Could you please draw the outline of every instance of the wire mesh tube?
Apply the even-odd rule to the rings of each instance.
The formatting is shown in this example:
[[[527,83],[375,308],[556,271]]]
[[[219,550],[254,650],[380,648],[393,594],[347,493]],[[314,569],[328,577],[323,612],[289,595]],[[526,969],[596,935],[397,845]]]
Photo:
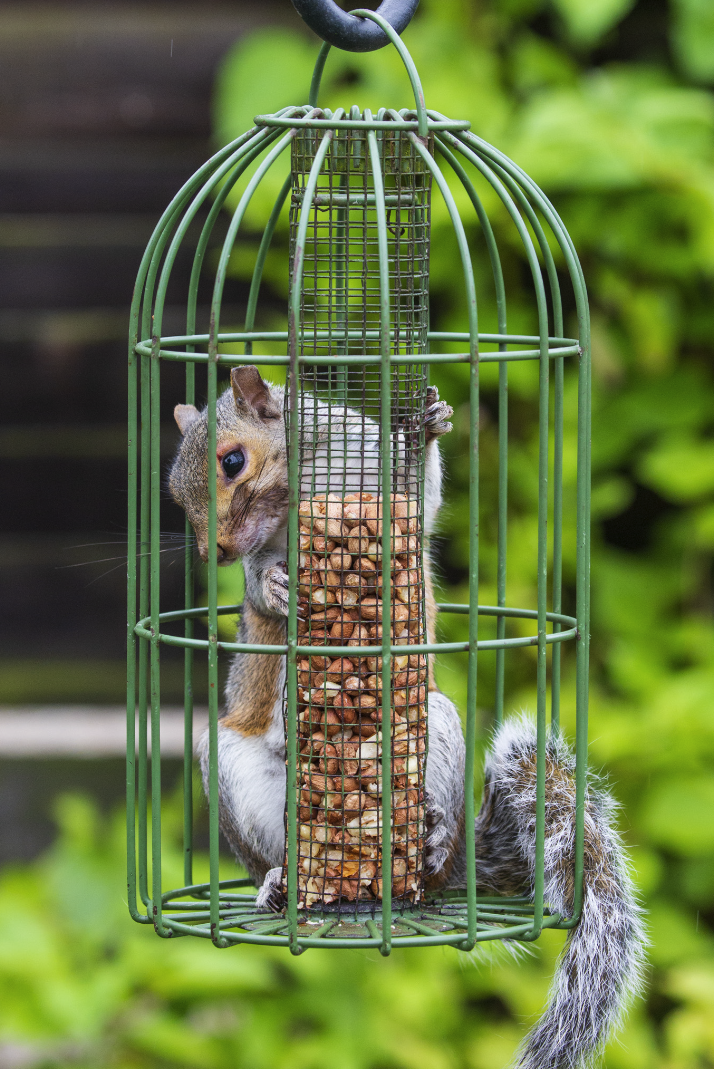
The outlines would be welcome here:
[[[308,129],[295,135],[292,151],[291,256],[301,262],[298,332],[292,341],[300,357],[331,355],[334,366],[301,364],[298,386],[298,423],[287,431],[299,436],[299,601],[298,644],[321,649],[298,659],[297,727],[298,906],[352,909],[380,903],[386,878],[396,903],[413,904],[423,897],[424,789],[427,731],[427,658],[408,649],[427,641],[424,560],[424,487],[426,372],[424,365],[393,365],[384,384],[382,366],[340,363],[340,358],[381,353],[387,328],[390,354],[425,353],[427,340],[430,175],[411,143],[397,131],[378,136],[379,174],[363,131],[339,130],[331,141],[310,200],[305,195],[321,137]],[[383,645],[405,646],[382,659]],[[388,324],[384,320],[386,273],[388,277]],[[388,394],[388,435],[384,434],[385,398]],[[388,454],[388,486],[384,486],[385,449]],[[282,883],[288,890],[287,862]]]

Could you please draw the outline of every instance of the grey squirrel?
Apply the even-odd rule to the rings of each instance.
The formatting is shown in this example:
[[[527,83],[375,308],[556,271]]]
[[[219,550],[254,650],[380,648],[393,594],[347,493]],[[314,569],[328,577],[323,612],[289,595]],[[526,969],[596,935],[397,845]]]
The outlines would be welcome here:
[[[615,802],[592,776],[586,789],[584,905],[579,923],[569,934],[545,1013],[525,1041],[517,1064],[524,1069],[575,1069],[590,1063],[640,987],[645,940],[641,918],[621,842],[614,826]],[[232,370],[231,385],[217,401],[217,555],[221,566],[242,559],[247,587],[236,641],[256,643],[285,642],[288,585],[286,564],[288,491],[283,389],[265,383],[254,366],[241,366]],[[219,815],[221,828],[235,854],[259,888],[257,905],[276,904],[284,851],[285,751],[282,704],[285,669],[282,657],[236,653],[230,667],[218,733]],[[532,721],[524,716],[506,721],[495,734],[487,757],[484,795],[475,825],[478,886],[482,892],[506,895],[533,893],[535,844],[536,734]],[[425,868],[428,892],[465,886],[464,771],[465,746],[459,716],[452,702],[430,682],[428,697],[427,828]],[[545,886],[547,903],[565,916],[572,915],[575,808],[574,758],[565,741],[551,734],[547,744]],[[207,560],[207,414],[190,405],[176,405],[175,419],[183,436],[169,475],[169,489],[193,525],[201,558]],[[329,427],[334,451],[336,435],[362,434],[364,446],[359,472],[360,486],[349,486],[350,473],[342,472],[343,490],[369,489],[364,478],[378,480],[378,427],[349,411],[310,398],[310,418]],[[429,387],[425,408],[425,534],[432,532],[442,499],[438,437],[451,430],[451,408]],[[428,634],[434,636],[435,607],[425,560]],[[205,733],[198,748],[205,782],[207,774],[207,737]],[[313,458],[314,473],[321,470],[319,442]],[[330,489],[340,489],[330,472]]]

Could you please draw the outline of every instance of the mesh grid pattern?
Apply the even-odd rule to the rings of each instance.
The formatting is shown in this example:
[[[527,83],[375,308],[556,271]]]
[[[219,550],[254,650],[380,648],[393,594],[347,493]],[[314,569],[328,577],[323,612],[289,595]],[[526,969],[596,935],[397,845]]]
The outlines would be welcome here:
[[[298,665],[298,815],[298,904],[345,909],[378,904],[383,892],[382,847],[388,833],[392,843],[391,887],[396,903],[417,903],[423,895],[424,788],[427,730],[426,707],[428,663],[424,654],[409,654],[408,646],[426,642],[423,516],[425,367],[417,364],[393,365],[391,372],[390,453],[392,479],[390,560],[382,553],[383,511],[379,365],[355,364],[301,367],[299,388],[300,503],[299,643],[326,647],[324,655],[302,658]],[[324,163],[310,212],[305,252],[297,351],[300,356],[374,356],[380,354],[380,278],[375,193],[364,131],[337,131]],[[387,217],[390,297],[390,349],[395,356],[427,351],[430,177],[409,140],[396,132],[381,134],[380,146]],[[321,136],[306,129],[294,137],[292,158],[291,253],[294,257],[297,229],[307,178]],[[393,644],[405,645],[404,653],[393,657],[390,692],[383,704],[380,656],[331,656],[329,646],[378,646],[388,626]],[[391,732],[391,827],[382,827],[382,751],[384,731]],[[392,585],[390,621],[383,618],[382,586],[388,568]]]

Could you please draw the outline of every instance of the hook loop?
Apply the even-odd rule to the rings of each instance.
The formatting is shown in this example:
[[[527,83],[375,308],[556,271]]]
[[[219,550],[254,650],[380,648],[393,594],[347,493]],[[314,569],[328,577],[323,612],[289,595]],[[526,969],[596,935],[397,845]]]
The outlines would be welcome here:
[[[292,0],[294,6],[308,26],[326,42],[343,50],[354,52],[366,52],[380,49],[389,43],[389,37],[378,25],[362,17],[357,17],[341,9],[334,0]],[[393,27],[397,34],[401,34],[409,23],[420,0],[383,0],[376,12]]]
[[[405,66],[414,94],[418,125],[418,133],[421,138],[428,137],[428,117],[421,82],[413,60],[395,28],[380,15],[381,8],[377,11],[356,8],[351,14],[370,21],[381,28],[385,36],[396,48]],[[313,73],[309,99],[310,106],[317,107],[318,96],[325,63],[331,47],[330,43],[326,41],[321,48]]]

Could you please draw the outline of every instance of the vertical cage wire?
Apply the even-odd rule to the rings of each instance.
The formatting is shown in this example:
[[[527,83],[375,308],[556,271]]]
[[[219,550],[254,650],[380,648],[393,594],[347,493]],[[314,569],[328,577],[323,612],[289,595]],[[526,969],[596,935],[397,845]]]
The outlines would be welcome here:
[[[428,665],[425,654],[398,653],[391,662],[389,684],[384,688],[385,657],[351,652],[388,641],[407,646],[426,642],[424,554],[424,413],[426,405],[426,370],[423,363],[391,363],[391,358],[427,352],[430,174],[406,136],[386,130],[371,144],[365,131],[346,129],[335,132],[307,204],[306,190],[321,139],[313,131],[299,131],[292,146],[291,261],[300,263],[298,332],[294,341],[299,357],[323,357],[322,363],[303,364],[299,374],[298,423],[287,428],[299,438],[299,645],[326,646],[322,653],[298,660],[297,902],[301,907],[374,908],[382,902],[386,878],[397,904],[413,905],[423,898],[424,780]],[[381,355],[384,341],[388,359],[387,438],[383,438],[385,365],[371,362]],[[392,493],[383,486],[382,469],[386,459]],[[347,647],[347,656],[333,656],[328,644]],[[392,598],[385,596],[385,575],[391,575]],[[287,863],[283,878],[286,891],[290,880]],[[387,553],[385,527],[392,542]],[[300,220],[306,237],[300,245]]]

